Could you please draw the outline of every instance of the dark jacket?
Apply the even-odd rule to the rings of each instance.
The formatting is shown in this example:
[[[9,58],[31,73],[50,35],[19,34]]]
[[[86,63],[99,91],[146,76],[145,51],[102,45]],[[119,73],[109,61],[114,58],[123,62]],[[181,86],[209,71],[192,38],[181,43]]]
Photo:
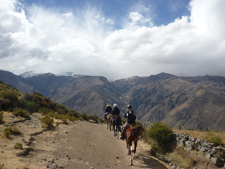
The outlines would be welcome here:
[[[112,112],[112,107],[111,106],[107,106],[105,110],[105,112],[110,113]]]
[[[136,116],[133,110],[132,109],[130,114],[130,110],[129,110],[125,113],[124,117],[127,118],[127,123],[130,124],[135,124]]]
[[[119,115],[120,113],[120,111],[118,107],[114,107],[112,110],[111,114],[114,115]]]

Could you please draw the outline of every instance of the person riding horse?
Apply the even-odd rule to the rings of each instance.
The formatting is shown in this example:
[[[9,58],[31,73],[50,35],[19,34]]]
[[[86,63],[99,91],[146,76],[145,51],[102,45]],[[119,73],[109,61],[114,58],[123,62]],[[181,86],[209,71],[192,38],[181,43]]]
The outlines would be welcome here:
[[[106,121],[106,117],[109,113],[110,115],[112,111],[112,108],[110,104],[107,104],[107,106],[105,110],[105,114],[104,117]]]
[[[116,117],[117,115],[120,119],[121,122],[121,118],[119,114],[120,114],[120,111],[117,104],[115,104],[114,103],[113,108],[111,112],[111,119]]]
[[[133,125],[137,124],[135,123],[136,117],[136,115],[132,109],[132,105],[128,104],[130,105],[127,105],[127,109],[128,109],[124,116],[126,119],[127,117],[127,122],[121,127],[123,127],[123,131],[121,133],[120,139],[123,140],[124,140],[124,135],[127,128],[127,126]]]

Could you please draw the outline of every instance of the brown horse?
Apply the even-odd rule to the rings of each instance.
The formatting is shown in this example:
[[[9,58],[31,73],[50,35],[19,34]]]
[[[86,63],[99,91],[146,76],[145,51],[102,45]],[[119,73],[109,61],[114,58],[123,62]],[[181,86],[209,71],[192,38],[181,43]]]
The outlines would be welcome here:
[[[110,120],[111,118],[111,114],[107,114],[106,116],[107,128],[107,130],[109,125],[110,128],[110,132],[111,130],[111,124]]]
[[[119,132],[121,132],[121,128],[120,127],[121,123],[121,119],[119,115],[113,115],[110,121],[111,121],[110,127],[111,129],[111,124],[113,126],[114,136],[115,137],[116,135],[118,140],[119,136]]]
[[[134,158],[136,151],[137,144],[139,137],[142,133],[143,131],[144,133],[144,128],[140,125],[136,126],[133,126],[135,127],[129,126],[125,127],[127,128],[124,135],[125,135],[126,143],[127,144],[128,154],[126,155],[130,155],[130,163],[131,167],[133,165],[132,160]],[[132,142],[134,142],[134,149],[132,152]],[[132,157],[132,153],[133,151],[134,155]]]

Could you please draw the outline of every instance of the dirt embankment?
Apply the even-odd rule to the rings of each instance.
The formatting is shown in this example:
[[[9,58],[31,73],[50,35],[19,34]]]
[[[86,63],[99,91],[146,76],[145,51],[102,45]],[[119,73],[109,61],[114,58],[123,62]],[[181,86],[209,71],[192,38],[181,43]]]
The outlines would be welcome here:
[[[106,125],[80,121],[71,122],[67,125],[61,124],[50,131],[43,131],[38,117],[33,117],[32,120],[16,123],[13,125],[24,134],[20,136],[12,136],[8,139],[3,136],[3,130],[8,124],[0,124],[0,165],[4,164],[3,169],[33,169],[56,168],[73,169],[77,168],[82,169],[88,169],[92,168],[95,169],[109,168],[122,169],[131,168],[129,165],[129,156],[126,155],[127,151],[125,141],[120,140],[113,137],[113,132],[106,129]],[[169,166],[159,161],[149,154],[150,146],[139,140],[137,150],[136,157],[133,162],[134,164],[133,169],[140,168],[165,169],[169,168]],[[7,113],[4,113],[5,120],[11,123],[15,121],[19,120]],[[15,143],[22,143],[23,147],[22,151],[14,148]]]

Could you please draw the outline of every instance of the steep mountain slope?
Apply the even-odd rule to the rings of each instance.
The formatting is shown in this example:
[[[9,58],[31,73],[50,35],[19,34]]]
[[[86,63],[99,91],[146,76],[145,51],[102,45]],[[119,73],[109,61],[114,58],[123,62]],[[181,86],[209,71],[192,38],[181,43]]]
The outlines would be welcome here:
[[[28,84],[27,83],[22,77],[15,75],[13,73],[6,71],[0,70],[0,81],[1,81],[12,86],[16,88],[22,92],[31,92],[35,90],[34,87]]]
[[[156,121],[162,121],[166,123],[170,126],[176,128],[196,129],[211,130],[224,130],[225,128],[222,123],[225,119],[225,99],[224,95],[225,87],[224,82],[225,78],[223,77],[213,76],[215,77],[210,76],[187,78],[181,78],[163,73],[158,75],[140,79],[136,83],[132,78],[132,83],[139,84],[139,85],[130,86],[126,93],[122,94],[121,99],[122,100],[133,105],[136,109],[137,114],[140,120],[153,122]],[[114,83],[121,88],[119,81]],[[123,85],[124,80],[120,81]]]
[[[175,128],[192,129],[215,130],[225,130],[225,125],[223,122],[225,119],[225,77],[217,76],[180,77],[165,73],[161,73],[157,75],[152,75],[148,77],[131,77],[126,79],[122,79],[110,82],[104,77],[98,76],[84,76],[80,75],[72,76],[58,76],[48,73],[24,79],[8,72],[3,79],[0,75],[0,80],[15,87],[17,86],[20,91],[32,92],[37,91],[57,102],[64,105],[69,109],[73,109],[81,113],[85,112],[88,114],[96,114],[101,117],[103,117],[105,106],[108,103],[112,104],[117,102],[123,114],[126,110],[126,104],[132,104],[139,120],[152,122],[157,121],[161,121],[166,123],[170,126]]]

